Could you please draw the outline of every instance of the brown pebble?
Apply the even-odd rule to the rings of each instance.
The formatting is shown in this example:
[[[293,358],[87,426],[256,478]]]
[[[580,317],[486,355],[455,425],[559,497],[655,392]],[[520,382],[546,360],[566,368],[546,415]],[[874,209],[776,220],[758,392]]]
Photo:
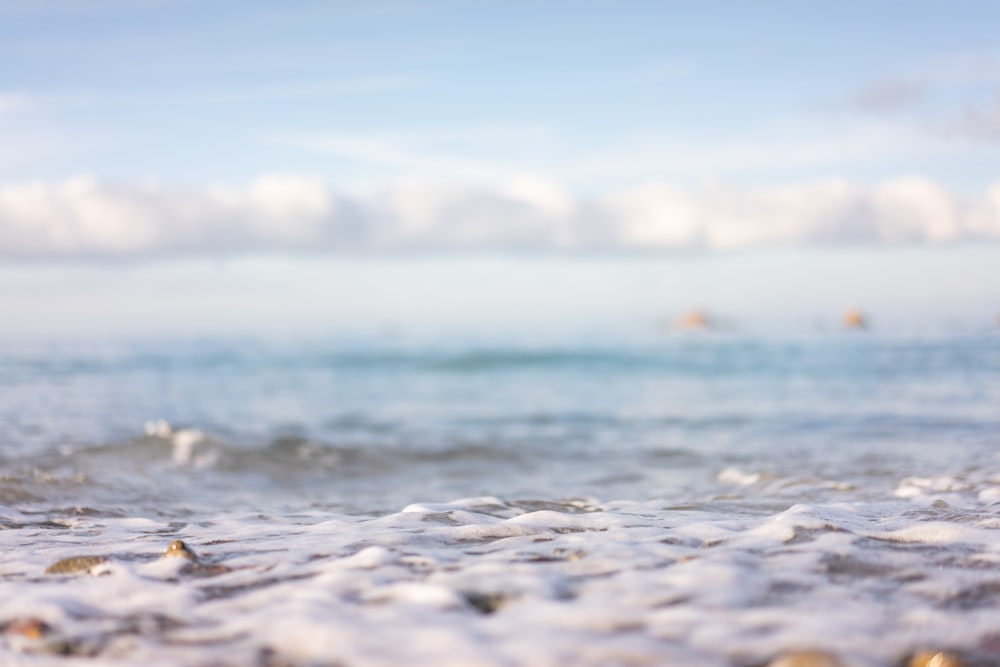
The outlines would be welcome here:
[[[908,664],[909,667],[964,667],[963,663],[956,655],[946,652],[925,651],[914,655]]]
[[[798,651],[785,654],[775,659],[767,665],[770,667],[844,667],[844,664],[835,656],[829,653],[821,651]]]
[[[196,560],[196,557],[193,551],[181,540],[174,540],[168,547],[164,555],[166,557],[180,557],[192,560]]]
[[[200,577],[210,577],[230,572],[232,569],[227,566],[219,564],[208,564],[200,562],[194,552],[181,540],[175,540],[168,547],[163,557],[179,557],[192,561],[183,565],[180,572],[186,575]]]
[[[107,562],[107,558],[103,556],[82,556],[63,559],[51,565],[45,570],[45,574],[67,574],[83,572],[90,570],[94,566]]]
[[[39,639],[49,632],[51,628],[42,620],[35,618],[26,618],[13,621],[6,626],[4,630],[4,634],[21,636],[30,639]]]

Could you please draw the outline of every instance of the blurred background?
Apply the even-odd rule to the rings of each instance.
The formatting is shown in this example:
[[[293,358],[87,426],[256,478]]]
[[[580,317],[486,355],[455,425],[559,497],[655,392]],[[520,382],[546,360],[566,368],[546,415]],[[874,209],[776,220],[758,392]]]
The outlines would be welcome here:
[[[853,308],[873,328],[889,331],[980,331],[998,326],[1000,294],[1000,51],[995,44],[1000,7],[991,2],[767,2],[439,1],[294,2],[150,0],[0,0],[0,336],[7,338],[210,336],[571,336],[642,335],[702,324],[744,331],[806,331],[838,329]]]

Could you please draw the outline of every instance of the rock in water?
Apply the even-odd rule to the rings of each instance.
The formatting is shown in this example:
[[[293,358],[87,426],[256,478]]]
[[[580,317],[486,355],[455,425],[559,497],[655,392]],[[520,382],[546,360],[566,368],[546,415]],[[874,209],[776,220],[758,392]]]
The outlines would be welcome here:
[[[181,540],[175,540],[168,547],[164,554],[164,557],[180,557],[192,562],[184,564],[180,571],[182,574],[200,577],[209,577],[227,573],[231,571],[229,567],[221,564],[208,564],[201,562],[193,551]]]
[[[60,560],[48,567],[45,571],[46,574],[67,574],[78,573],[87,571],[96,566],[108,562],[108,559],[104,556],[80,556]]]
[[[109,558],[105,556],[79,556],[60,560],[50,566],[45,570],[45,574],[74,574],[88,571],[95,566],[109,562]],[[193,565],[198,561],[195,554],[182,540],[174,540],[164,552],[163,557],[179,557],[192,561]]]
[[[844,667],[844,663],[835,656],[829,653],[821,651],[801,651],[786,654],[775,659],[767,665],[770,667]]]
[[[7,624],[4,628],[3,634],[17,636],[32,640],[40,639],[50,632],[51,628],[46,622],[34,617],[26,617],[28,618],[17,619]]]
[[[869,325],[868,318],[862,311],[855,309],[849,310],[843,315],[842,322],[844,328],[850,330],[863,330],[868,329]]]
[[[958,657],[953,654],[946,652],[924,651],[913,656],[908,664],[908,667],[964,667],[963,663]]]
[[[164,554],[164,557],[180,557],[195,561],[197,558],[193,551],[181,540],[174,540],[168,547]]]

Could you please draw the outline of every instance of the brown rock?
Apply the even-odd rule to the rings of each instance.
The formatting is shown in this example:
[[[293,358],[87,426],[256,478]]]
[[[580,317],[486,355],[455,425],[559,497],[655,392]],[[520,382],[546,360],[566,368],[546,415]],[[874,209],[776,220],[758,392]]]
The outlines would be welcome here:
[[[168,547],[164,554],[165,557],[178,557],[185,558],[192,561],[197,560],[197,558],[193,551],[181,540],[174,540]]]
[[[858,330],[863,330],[868,328],[868,320],[865,314],[859,310],[855,309],[851,309],[846,312],[842,318],[842,322],[845,329]]]
[[[70,574],[84,572],[88,571],[95,566],[106,563],[108,559],[104,556],[81,556],[62,559],[49,566],[45,571],[46,574]]]
[[[706,312],[695,310],[687,313],[678,319],[677,324],[680,329],[689,331],[706,330],[711,329],[713,325],[712,319]]]
[[[51,630],[50,626],[40,619],[34,618],[25,618],[12,621],[4,629],[4,634],[9,635],[15,635],[31,639],[40,639]]]
[[[946,652],[924,651],[914,655],[908,663],[908,667],[964,667],[964,663],[954,654]]]
[[[835,655],[822,651],[798,651],[785,654],[775,659],[768,664],[768,667],[844,667],[844,664]]]

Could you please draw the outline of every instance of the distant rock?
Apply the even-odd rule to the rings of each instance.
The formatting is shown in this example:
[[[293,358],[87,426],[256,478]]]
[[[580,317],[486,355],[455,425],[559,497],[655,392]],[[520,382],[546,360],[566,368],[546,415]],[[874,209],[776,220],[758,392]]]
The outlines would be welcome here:
[[[867,316],[861,311],[857,309],[850,309],[843,314],[842,321],[843,327],[848,330],[865,330],[869,328],[869,322]]]

